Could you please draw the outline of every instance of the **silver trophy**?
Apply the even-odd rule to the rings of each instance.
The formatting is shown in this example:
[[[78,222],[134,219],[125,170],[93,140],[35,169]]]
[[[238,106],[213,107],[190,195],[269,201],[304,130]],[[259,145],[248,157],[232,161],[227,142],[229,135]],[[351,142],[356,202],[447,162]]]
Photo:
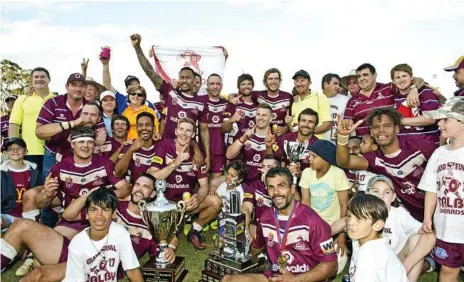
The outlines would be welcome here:
[[[161,268],[168,268],[171,264],[166,260],[164,258],[164,251],[167,247],[173,235],[178,229],[183,220],[186,207],[185,201],[180,201],[176,203],[166,199],[164,193],[167,186],[165,180],[157,180],[155,184],[156,194],[157,195],[156,200],[147,204],[144,200],[140,201],[139,204],[144,222],[148,225],[154,238],[159,240],[160,253],[156,258],[156,267]]]
[[[306,140],[303,144],[298,142],[292,146],[290,143],[292,143],[287,141],[286,142],[285,151],[288,159],[291,163],[295,164],[300,161],[301,157],[304,153],[307,147],[308,143]],[[293,180],[294,184],[297,184],[297,177],[294,173],[293,176]]]

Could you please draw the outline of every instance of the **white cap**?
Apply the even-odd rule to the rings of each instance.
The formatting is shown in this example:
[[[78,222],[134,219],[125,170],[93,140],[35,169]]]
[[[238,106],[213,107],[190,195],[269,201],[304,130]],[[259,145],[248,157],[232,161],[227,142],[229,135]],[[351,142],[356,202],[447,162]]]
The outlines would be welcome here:
[[[102,92],[100,95],[100,101],[101,101],[105,98],[103,97],[109,96],[114,97],[112,98],[116,99],[115,94],[111,91],[105,90],[107,91]]]

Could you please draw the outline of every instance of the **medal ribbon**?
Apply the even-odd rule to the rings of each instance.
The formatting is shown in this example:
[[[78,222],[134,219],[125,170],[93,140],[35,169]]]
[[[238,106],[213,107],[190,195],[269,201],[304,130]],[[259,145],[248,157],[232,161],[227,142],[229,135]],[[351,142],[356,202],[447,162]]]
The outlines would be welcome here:
[[[285,249],[288,232],[288,230],[291,224],[291,222],[293,218],[292,216],[296,208],[299,204],[299,202],[295,200],[294,199],[294,204],[292,209],[289,215],[289,218],[285,225],[283,237],[281,239],[280,232],[280,223],[278,217],[278,212],[276,208],[275,213],[275,221],[277,237],[281,253]]]

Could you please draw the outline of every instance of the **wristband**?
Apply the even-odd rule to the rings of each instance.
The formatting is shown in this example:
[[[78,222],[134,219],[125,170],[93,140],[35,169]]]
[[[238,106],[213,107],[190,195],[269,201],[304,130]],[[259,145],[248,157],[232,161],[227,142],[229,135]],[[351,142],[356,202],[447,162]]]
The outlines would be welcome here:
[[[176,247],[174,245],[170,244],[169,243],[168,248],[170,248],[174,250],[176,250]]]
[[[63,122],[59,122],[59,125],[63,132],[64,130],[65,132],[65,129],[62,123]]]
[[[337,140],[337,144],[340,145],[347,145],[348,143],[349,137],[351,136],[347,135],[344,135],[338,134]]]
[[[68,121],[69,128],[73,128],[74,127],[74,123],[71,123],[71,121]]]

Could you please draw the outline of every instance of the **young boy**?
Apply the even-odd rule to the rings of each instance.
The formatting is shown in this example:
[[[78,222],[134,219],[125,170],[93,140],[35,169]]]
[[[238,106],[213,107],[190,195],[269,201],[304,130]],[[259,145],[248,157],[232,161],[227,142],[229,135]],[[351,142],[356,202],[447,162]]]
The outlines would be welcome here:
[[[378,174],[376,174],[366,170],[361,170],[363,171],[355,171],[355,182],[353,186],[356,190],[356,193],[360,191],[365,192],[367,191],[368,183],[369,179],[370,179]],[[367,134],[362,137],[362,141],[360,147],[361,154],[365,154],[370,152],[375,151],[379,148],[370,134]]]
[[[433,154],[430,159],[420,182],[418,188],[426,192],[423,228],[425,232],[432,233],[432,214],[433,216],[433,225],[436,232],[437,241],[431,255],[441,266],[439,281],[457,281],[459,276],[460,268],[464,261],[464,206],[463,202],[464,194],[463,190],[464,176],[464,99],[456,97],[448,100],[443,107],[435,111],[423,112],[423,115],[429,118],[440,119],[439,124],[442,138],[453,138],[452,144],[439,147]]]
[[[129,234],[124,227],[112,221],[118,205],[118,200],[115,194],[112,190],[105,188],[100,188],[91,193],[86,200],[85,209],[91,226],[76,235],[69,244],[65,281],[117,281],[117,272],[120,261],[130,281],[144,281],[139,266],[138,260],[131,243],[131,239]]]
[[[390,246],[387,238],[381,238],[381,234],[388,216],[388,209],[385,203],[375,196],[367,194],[359,194],[350,200],[348,207],[348,211],[346,223],[348,236],[353,240],[353,252],[349,268],[350,282],[389,282],[393,281],[398,282],[406,282],[408,281],[404,267]]]

